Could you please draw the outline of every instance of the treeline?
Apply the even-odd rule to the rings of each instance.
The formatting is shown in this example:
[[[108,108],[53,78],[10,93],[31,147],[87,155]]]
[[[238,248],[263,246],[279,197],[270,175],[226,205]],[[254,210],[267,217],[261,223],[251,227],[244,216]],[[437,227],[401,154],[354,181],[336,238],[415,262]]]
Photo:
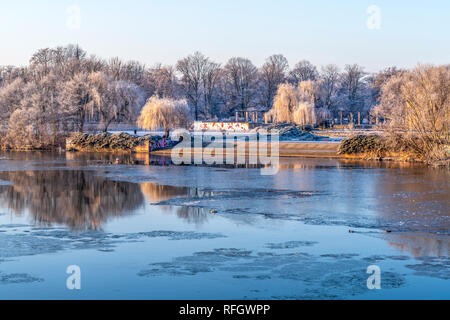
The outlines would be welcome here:
[[[318,68],[307,61],[299,61],[291,70],[286,59],[283,55],[271,55],[259,69],[249,59],[238,57],[231,58],[223,66],[198,52],[179,60],[175,66],[157,64],[149,68],[136,61],[123,61],[118,58],[107,60],[88,54],[76,44],[63,47],[40,49],[32,56],[28,66],[22,67],[6,66],[0,68],[0,120],[2,145],[39,146],[57,143],[65,134],[75,131],[84,131],[87,123],[98,123],[105,132],[111,124],[136,120],[141,108],[149,97],[156,96],[161,98],[184,99],[188,102],[194,119],[222,119],[232,116],[236,110],[257,110],[265,112],[271,109],[280,84],[289,84],[294,87],[305,81],[313,82],[317,89],[314,98],[314,107],[331,117],[337,117],[340,111],[369,113],[379,99],[382,84],[399,71],[394,68],[375,74],[367,74],[360,65],[348,65],[341,71],[336,65],[328,65]]]
[[[396,149],[405,148],[428,158],[445,159],[449,156],[450,92],[450,65],[437,66],[423,65],[411,70],[400,70],[394,67],[375,73],[367,73],[359,64],[347,65],[341,70],[335,65],[326,65],[319,68],[306,61],[301,61],[290,68],[284,55],[271,55],[260,68],[256,66],[248,59],[240,57],[230,58],[223,66],[198,52],[181,59],[174,66],[158,64],[150,67],[136,61],[125,62],[118,58],[106,60],[88,54],[76,44],[63,47],[41,49],[34,53],[26,67],[0,66],[0,147],[23,148],[46,148],[59,145],[70,132],[84,132],[92,123],[106,132],[112,123],[135,123],[144,105],[148,106],[147,118],[141,117],[142,127],[154,127],[159,114],[165,115],[161,125],[178,125],[188,118],[218,120],[233,119],[235,111],[259,111],[269,120],[276,122],[291,122],[301,124],[315,124],[340,117],[359,114],[362,120],[370,116],[382,118],[386,121],[381,125],[391,137]],[[172,106],[180,116],[168,116],[167,106]]]

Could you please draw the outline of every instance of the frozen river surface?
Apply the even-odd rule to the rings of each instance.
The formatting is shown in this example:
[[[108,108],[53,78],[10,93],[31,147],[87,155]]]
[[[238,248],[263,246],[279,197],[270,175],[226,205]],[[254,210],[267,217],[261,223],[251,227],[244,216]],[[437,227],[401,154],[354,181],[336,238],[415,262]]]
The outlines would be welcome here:
[[[394,299],[399,298],[450,299],[449,227],[450,223],[450,173],[445,170],[390,164],[317,159],[282,159],[278,174],[263,176],[258,168],[207,166],[173,166],[168,159],[159,157],[147,159],[150,165],[130,165],[136,159],[121,155],[119,165],[113,164],[116,156],[78,154],[2,153],[0,163],[0,299],[59,299]],[[81,290],[67,289],[67,266],[79,266]],[[368,266],[380,267],[381,289],[370,290],[367,286]]]

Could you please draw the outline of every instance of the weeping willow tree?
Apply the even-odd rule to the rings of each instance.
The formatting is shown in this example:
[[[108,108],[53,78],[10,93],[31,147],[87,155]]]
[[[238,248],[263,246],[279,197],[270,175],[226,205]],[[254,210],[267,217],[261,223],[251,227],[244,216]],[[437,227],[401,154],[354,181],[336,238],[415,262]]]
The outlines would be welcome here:
[[[189,108],[185,100],[177,100],[166,98],[160,98],[156,96],[153,96],[148,99],[142,110],[137,122],[138,126],[143,129],[151,130],[163,128],[165,133],[164,137],[169,137],[170,130],[176,127],[186,127],[190,124]]]
[[[295,123],[301,125],[312,125],[316,124],[315,102],[315,98],[317,90],[317,85],[315,81],[301,81],[297,87],[287,83],[279,85],[272,109],[265,115],[266,119],[271,118],[273,122]]]
[[[314,105],[310,103],[306,102],[302,102],[298,104],[298,105],[295,109],[292,115],[293,122],[297,124],[304,125],[314,125],[316,122],[316,117],[314,107]]]

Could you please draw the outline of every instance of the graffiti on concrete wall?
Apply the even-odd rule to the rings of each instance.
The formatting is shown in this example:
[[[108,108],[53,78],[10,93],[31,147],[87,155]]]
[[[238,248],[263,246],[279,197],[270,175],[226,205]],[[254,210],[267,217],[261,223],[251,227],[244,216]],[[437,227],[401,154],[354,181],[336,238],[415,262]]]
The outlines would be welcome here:
[[[249,131],[249,124],[247,123],[235,122],[207,122],[197,121],[195,122],[194,123],[194,131],[222,131],[241,132],[245,132]]]

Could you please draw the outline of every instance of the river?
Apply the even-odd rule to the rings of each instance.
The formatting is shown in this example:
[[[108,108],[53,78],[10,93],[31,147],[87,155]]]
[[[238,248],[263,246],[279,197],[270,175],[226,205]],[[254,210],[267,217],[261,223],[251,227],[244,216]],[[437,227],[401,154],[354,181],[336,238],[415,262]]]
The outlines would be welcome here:
[[[261,168],[249,166],[172,165],[169,158],[157,157],[143,160],[130,155],[69,153],[3,152],[0,156],[0,299],[334,299],[450,299],[450,293],[450,171],[409,164],[298,158],[282,158],[276,175],[261,175]],[[78,266],[80,271],[80,289],[71,290],[67,284],[69,266]],[[374,265],[380,272],[380,289],[368,289],[367,280]]]

